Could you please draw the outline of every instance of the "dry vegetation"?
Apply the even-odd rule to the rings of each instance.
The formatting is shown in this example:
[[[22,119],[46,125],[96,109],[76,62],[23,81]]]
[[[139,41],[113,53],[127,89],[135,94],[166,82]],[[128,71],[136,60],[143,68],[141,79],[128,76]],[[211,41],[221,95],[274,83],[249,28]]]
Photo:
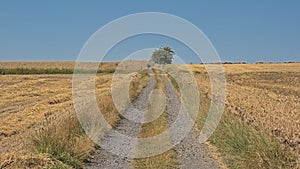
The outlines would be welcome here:
[[[300,108],[299,99],[300,85],[299,81],[300,73],[300,63],[291,63],[289,64],[241,64],[224,65],[226,74],[227,84],[226,110],[218,129],[211,140],[217,147],[223,149],[222,157],[226,158],[226,153],[231,155],[227,158],[229,166],[236,168],[248,165],[256,166],[262,168],[295,168],[299,167],[300,136],[299,130],[300,126],[300,116],[299,112]],[[197,78],[199,84],[205,89],[202,93],[208,96],[210,95],[209,91],[210,85],[208,78],[203,65],[192,65],[190,66]],[[203,107],[209,107],[209,102]]]
[[[225,114],[216,132],[210,141],[217,149],[224,148],[219,152],[229,167],[238,168],[249,165],[264,168],[285,168],[292,167],[297,168],[299,164],[300,142],[300,116],[299,112],[300,108],[299,100],[300,92],[300,63],[292,63],[288,64],[236,64],[224,65],[227,79],[227,97]],[[54,167],[61,168],[80,167],[84,160],[88,158],[94,147],[93,143],[83,132],[77,120],[72,101],[72,75],[0,75],[0,168],[35,168]],[[110,92],[112,74],[98,74],[96,81],[96,93],[98,105],[108,122],[113,126],[120,118],[113,104]],[[19,62],[1,62],[0,69],[62,69],[73,69],[74,62],[45,62],[41,63]],[[210,85],[203,65],[190,65],[201,87],[201,92],[205,97],[210,95],[209,91]],[[153,157],[145,161],[141,160],[133,162],[137,168],[141,166],[155,166],[162,157]],[[157,123],[164,124],[165,119],[162,115],[158,120],[143,126],[144,131],[151,131],[146,129]],[[136,80],[133,87],[137,93],[144,87],[147,77],[142,84]],[[102,69],[115,69],[118,64],[114,63],[100,65]],[[164,155],[163,157],[172,159],[175,152],[165,152],[171,156]],[[203,107],[209,107],[209,100],[201,103]],[[206,115],[203,111],[199,121]],[[141,132],[141,137],[150,133]],[[143,78],[143,72],[136,78]],[[132,98],[136,97],[136,93],[131,93]],[[201,129],[201,122],[196,127]],[[163,131],[164,127],[156,129]]]
[[[74,71],[75,66],[75,62],[0,62],[0,75],[19,74],[23,75],[30,74],[72,74]],[[113,73],[118,65],[118,62],[112,62],[102,63],[98,64],[97,62],[88,62],[84,64],[85,69],[81,70],[76,70],[79,71],[92,72],[94,71],[89,69],[92,67],[98,67],[97,73]]]
[[[136,99],[139,94],[141,93],[142,89],[146,87],[148,85],[149,81],[148,74],[148,70],[146,69],[136,74],[135,75],[132,79],[129,87],[130,88],[129,91],[130,100],[132,101]]]
[[[84,133],[78,121],[73,107],[72,96],[72,75],[4,75],[0,77],[0,95],[1,99],[0,108],[0,168],[41,168],[46,167],[69,168],[80,168],[85,160],[89,157],[93,150],[95,145]],[[96,78],[96,95],[99,107],[107,121],[113,125],[119,120],[119,116],[112,103],[110,92],[111,79],[112,75],[99,74]],[[52,66],[56,64],[49,64]]]
[[[89,158],[96,146],[84,132],[79,123],[73,106],[72,93],[72,75],[2,75],[0,78],[0,96],[1,100],[0,107],[0,168],[42,168],[47,167],[52,168],[81,168],[85,161]],[[96,97],[99,108],[109,124],[113,126],[120,120],[119,114],[113,104],[111,93],[112,74],[98,74],[96,78],[95,88]],[[0,67],[2,69],[15,70],[19,69],[34,70],[68,70],[73,69],[75,63],[69,62],[1,62]],[[131,93],[135,98],[148,81],[147,73],[141,72],[134,77],[132,89]],[[99,69],[105,71],[115,69],[118,63],[101,63]]]
[[[134,159],[132,162],[134,168],[153,169],[157,169],[178,168],[177,154],[175,150],[171,149],[161,154],[151,157],[146,158]],[[138,136],[140,138],[144,138],[153,137],[163,132],[169,128],[169,125],[167,120],[168,116],[166,112],[163,112],[158,118],[151,122],[143,124],[140,132]],[[155,89],[159,89],[163,91],[165,91],[163,82],[161,76],[163,75],[159,73],[159,71],[154,69],[155,77],[157,82],[155,88]],[[148,106],[148,112],[146,113],[151,113],[151,112]]]
[[[41,156],[51,164],[56,163],[51,160],[50,155],[43,155],[35,152],[35,149],[32,136],[41,131],[42,129],[48,131],[48,124],[51,123],[59,123],[58,119],[63,119],[69,116],[68,111],[72,113],[71,86],[71,76],[67,76],[63,75],[59,76],[55,75],[31,76],[32,75],[25,76],[18,75],[14,76],[1,76],[1,97],[2,101],[0,106],[1,112],[0,127],[1,139],[0,137],[1,145],[1,167],[16,168],[23,166],[32,167],[43,166],[39,160],[41,159],[35,156]],[[28,159],[32,159],[33,158],[36,160],[31,164],[27,164]],[[47,120],[51,118],[51,122]]]
[[[0,69],[16,69],[20,68],[27,69],[65,69],[70,70],[74,69],[75,65],[75,62],[0,62]],[[107,69],[114,69],[119,64],[116,62],[106,62],[108,63],[103,62],[105,63],[100,63],[99,68],[100,69],[106,70]],[[98,63],[93,63],[96,64]]]

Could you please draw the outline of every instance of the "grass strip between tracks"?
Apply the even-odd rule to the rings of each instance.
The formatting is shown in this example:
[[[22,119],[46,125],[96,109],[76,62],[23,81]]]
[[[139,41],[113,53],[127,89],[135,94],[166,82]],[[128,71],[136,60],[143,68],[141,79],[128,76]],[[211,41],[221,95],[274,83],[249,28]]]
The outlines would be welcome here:
[[[170,150],[158,155],[146,158],[134,159],[132,162],[132,166],[139,169],[142,168],[151,169],[155,169],[178,168],[177,154],[175,150],[174,149],[170,149]],[[143,124],[140,132],[138,136],[138,137],[143,138],[151,137],[156,135],[168,129],[169,125],[167,120],[168,116],[165,110],[158,118],[151,122]],[[162,75],[159,74],[157,70],[154,69],[155,77],[157,82],[155,88],[164,91],[164,84],[161,77]]]

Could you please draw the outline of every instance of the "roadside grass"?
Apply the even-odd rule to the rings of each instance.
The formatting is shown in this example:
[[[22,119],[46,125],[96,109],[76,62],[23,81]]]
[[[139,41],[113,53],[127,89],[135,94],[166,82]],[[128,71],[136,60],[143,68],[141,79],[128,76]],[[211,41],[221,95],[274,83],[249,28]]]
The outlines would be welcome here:
[[[217,156],[219,156],[220,161],[224,162],[228,168],[296,168],[300,165],[296,163],[297,159],[296,155],[286,147],[282,146],[277,139],[272,136],[268,135],[262,131],[258,131],[249,125],[245,124],[232,113],[227,109],[225,108],[222,118],[216,130],[213,134],[208,140],[209,144],[213,145],[216,149]],[[197,120],[195,126],[196,130],[200,131],[202,128],[210,106],[210,99],[208,98],[209,94],[204,94],[204,91],[200,91],[200,108]],[[174,87],[178,90],[178,85],[174,79],[168,75]],[[196,72],[195,75],[199,75],[201,73]]]
[[[292,168],[296,168],[296,156],[290,151],[286,148],[281,146],[278,140],[260,131],[258,131],[243,123],[229,112],[225,111],[221,121],[215,132],[209,140],[213,145],[217,147],[219,152],[229,168]]]
[[[228,110],[226,108],[224,114],[223,112],[222,118],[217,128],[213,134],[208,140],[209,144],[211,144],[215,147],[220,160],[223,161],[228,168],[288,168],[296,168],[296,156],[287,148],[280,145],[279,141],[271,136],[266,134],[261,131],[256,130],[250,126],[245,124],[232,113]],[[202,92],[201,98],[200,109],[196,125],[197,130],[201,130],[205,120],[210,104],[210,98],[205,97]]]
[[[31,134],[31,140],[33,147],[33,151],[38,154],[50,157],[53,164],[47,168],[83,168],[84,164],[91,158],[97,146],[95,144],[86,134],[77,118],[76,113],[74,112],[66,113],[70,110],[66,108],[65,112],[58,114],[45,115],[44,122],[40,125],[39,129]],[[96,98],[98,106],[107,122],[112,126],[116,125],[120,118],[116,108],[114,107],[112,97],[109,89],[110,83],[111,85],[110,75],[105,75],[105,77],[99,74],[96,78]],[[101,130],[100,135],[104,133]],[[89,110],[86,111],[89,113]]]
[[[11,75],[16,74],[21,75],[38,74],[73,74],[74,72],[74,70],[72,69],[63,69],[53,68],[45,69],[27,68],[13,68],[11,69],[0,69],[0,75]],[[116,72],[115,71],[115,69],[101,69],[97,70],[97,73],[105,73],[107,74]],[[94,71],[85,70],[80,71],[79,69],[79,72],[88,73],[93,73]]]
[[[54,168],[81,168],[84,162],[84,160],[88,158],[90,149],[93,145],[92,141],[88,139],[83,130],[79,122],[76,117],[67,117],[67,119],[60,120],[60,119],[54,117],[51,119],[45,116],[45,122],[42,128],[35,132],[32,137],[32,140],[35,150],[37,153],[49,155],[51,159],[55,162]],[[85,146],[81,145],[85,144]]]
[[[145,69],[143,70],[136,74],[136,75],[132,80],[130,84],[129,89],[130,100],[132,101],[136,99],[143,89],[144,88],[149,84],[149,78],[148,71],[149,70]]]
[[[31,137],[34,149],[37,154],[45,155],[50,157],[53,164],[48,167],[50,169],[63,168],[83,168],[85,163],[93,156],[94,151],[97,147],[91,139],[86,135],[77,118],[75,112],[70,113],[61,113],[64,114],[68,114],[69,115],[46,116],[43,124],[41,128],[33,133]],[[114,105],[110,90],[111,78],[110,80],[100,77],[103,75],[98,75],[96,82],[96,99],[100,110],[102,114],[106,120],[111,126],[115,126],[121,118],[117,110]],[[140,92],[148,83],[148,75],[147,71],[142,71],[137,75],[136,80],[141,82],[132,84],[134,85],[132,87],[136,90],[132,90],[132,95],[137,96]],[[140,90],[138,90],[138,86],[142,86]],[[100,136],[105,133],[101,132]]]
[[[146,158],[144,158],[134,159],[132,162],[132,166],[135,168],[142,169],[146,168],[147,169],[161,169],[170,168],[168,169],[178,168],[177,154],[175,150],[174,149],[170,149],[170,150],[158,155]],[[145,138],[154,136],[168,129],[169,125],[167,119],[168,117],[166,112],[163,112],[158,118],[151,122],[143,124],[140,132],[138,136],[140,138]],[[164,84],[160,76],[162,76],[163,75],[159,75],[158,70],[154,69],[155,77],[157,82],[155,88],[164,91]]]

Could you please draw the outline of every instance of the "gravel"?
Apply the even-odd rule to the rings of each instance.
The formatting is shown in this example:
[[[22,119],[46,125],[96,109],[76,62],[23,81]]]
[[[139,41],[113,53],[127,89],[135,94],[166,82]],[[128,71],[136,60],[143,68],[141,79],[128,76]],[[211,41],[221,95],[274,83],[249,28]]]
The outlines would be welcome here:
[[[110,132],[105,134],[99,141],[99,145],[106,147],[104,149],[100,147],[96,150],[93,158],[86,164],[85,168],[90,169],[98,168],[103,169],[119,169],[126,168],[126,169],[130,168],[130,158],[126,157],[126,153],[130,153],[131,149],[132,151],[135,143],[134,139],[130,141],[126,142],[121,142],[118,136],[121,134],[132,137],[132,138],[136,138],[141,128],[142,123],[136,123],[132,121],[125,118],[122,118],[115,129],[110,131]],[[154,76],[150,76],[149,81],[149,85],[142,90],[140,94],[137,98],[135,102],[133,102],[132,106],[129,106],[125,112],[128,116],[135,114],[136,109],[143,111],[146,107],[150,93],[154,89],[156,82]],[[122,156],[111,153],[112,152],[123,152]],[[117,145],[122,145],[121,147],[125,147],[125,150],[119,150],[120,146],[114,146]],[[134,119],[139,118],[141,121],[143,117],[142,115]],[[149,69],[150,73],[153,71]],[[111,151],[107,151],[107,149]]]
[[[142,123],[136,123],[125,118],[122,118],[116,128],[110,132],[104,135],[104,137],[99,140],[101,146],[105,145],[105,149],[101,148],[99,147],[96,151],[94,157],[91,161],[86,164],[85,168],[90,169],[94,168],[109,169],[126,168],[131,168],[130,163],[131,159],[125,156],[133,150],[135,141],[134,139],[127,142],[121,142],[117,135],[120,133],[133,138],[136,138],[141,128]],[[197,135],[196,131],[191,131],[181,142],[174,147],[177,153],[178,157],[179,164],[179,168],[187,169],[202,168],[206,169],[207,168],[221,168],[215,159],[211,156],[211,152],[206,144],[200,144],[197,139]],[[166,87],[167,103],[168,122],[170,125],[175,122],[180,110],[180,99],[177,94],[175,89],[168,79],[165,76],[163,79]],[[154,89],[156,82],[154,76],[150,76],[149,85],[143,90],[131,108],[130,105],[126,111],[127,115],[136,114],[133,109],[134,107],[139,110],[144,110],[146,107],[150,93]],[[120,151],[118,146],[113,145],[122,145],[127,148],[121,156],[116,155],[104,150],[108,149],[112,151]],[[171,131],[173,135],[180,135],[184,128],[184,126],[182,130],[174,129]],[[143,115],[136,118],[142,119]],[[180,122],[181,125],[187,122]],[[173,139],[177,138],[170,138]]]
[[[192,130],[191,130],[185,138],[178,144],[174,147],[178,155],[178,160],[180,165],[179,168],[186,169],[195,169],[193,168],[210,169],[221,168],[217,161],[212,157],[212,153],[206,144],[200,144],[198,141],[198,135],[196,131]],[[177,116],[180,109],[180,104],[181,104],[179,96],[177,94],[175,89],[167,77],[163,78],[165,84],[168,101],[167,107],[168,121],[170,125],[175,122]],[[179,135],[181,134],[179,129],[174,129],[176,130],[171,131],[173,136]]]

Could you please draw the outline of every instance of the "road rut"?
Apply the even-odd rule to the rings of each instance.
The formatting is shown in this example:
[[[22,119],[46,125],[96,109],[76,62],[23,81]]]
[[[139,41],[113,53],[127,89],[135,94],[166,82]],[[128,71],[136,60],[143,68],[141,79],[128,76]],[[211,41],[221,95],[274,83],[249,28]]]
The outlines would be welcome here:
[[[187,169],[202,168],[206,169],[217,168],[221,168],[217,161],[213,158],[211,151],[206,144],[200,144],[197,139],[197,132],[193,130],[178,144],[174,148],[177,153],[177,158],[179,162],[178,168]],[[141,128],[142,123],[136,123],[129,120],[125,118],[122,118],[114,131],[107,134],[99,141],[102,143],[107,143],[108,147],[106,149],[118,151],[117,147],[109,146],[110,145],[125,144],[128,149],[128,153],[134,149],[134,145],[135,141],[131,139],[131,142],[117,142],[120,141],[116,139],[116,132],[118,132],[131,137],[136,138]],[[114,169],[121,168],[131,168],[131,159],[113,154],[101,148],[96,150],[94,158],[88,163],[85,168],[91,169],[92,168]],[[167,102],[166,111],[168,115],[168,122],[170,126],[173,123],[177,117],[180,108],[181,102],[179,97],[175,89],[171,83],[167,76],[162,76],[166,91]],[[150,76],[149,84],[141,93],[133,104],[133,106],[141,110],[145,109],[146,104],[148,101],[149,96],[151,92],[154,88],[156,83],[154,76]],[[129,107],[126,112],[128,116],[134,111]],[[172,131],[172,135],[178,134],[176,130]],[[137,118],[143,118],[142,116]]]

